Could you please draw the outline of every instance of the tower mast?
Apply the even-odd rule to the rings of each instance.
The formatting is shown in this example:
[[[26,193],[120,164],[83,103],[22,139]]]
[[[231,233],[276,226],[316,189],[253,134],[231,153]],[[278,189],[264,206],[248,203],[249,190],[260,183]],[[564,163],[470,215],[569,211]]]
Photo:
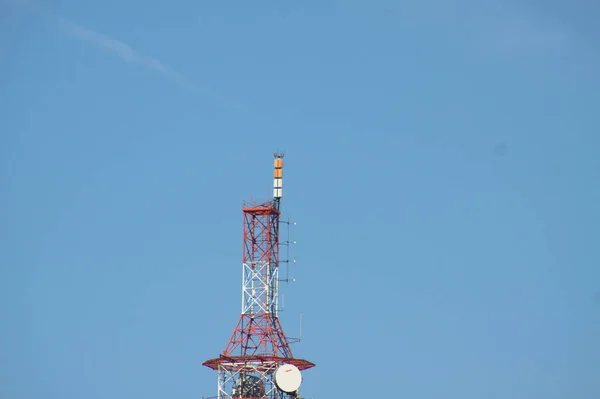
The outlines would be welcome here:
[[[311,362],[293,357],[291,349],[278,318],[279,258],[279,245],[280,205],[282,193],[283,154],[275,153],[274,158],[273,200],[262,203],[245,203],[242,209],[243,213],[242,288],[242,302],[241,315],[232,335],[221,355],[217,358],[207,360],[204,365],[218,372],[218,399],[249,398],[256,399],[299,398],[297,388],[301,382],[300,371],[315,366]]]

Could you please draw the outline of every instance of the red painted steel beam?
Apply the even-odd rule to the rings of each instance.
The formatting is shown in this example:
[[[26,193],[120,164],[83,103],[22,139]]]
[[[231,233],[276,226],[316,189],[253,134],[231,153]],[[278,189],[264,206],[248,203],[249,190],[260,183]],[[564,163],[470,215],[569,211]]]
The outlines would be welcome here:
[[[208,360],[203,363],[203,365],[215,370],[221,365],[236,366],[242,366],[246,363],[282,363],[293,364],[301,370],[305,370],[314,367],[315,364],[304,359],[280,357],[274,356],[227,356],[221,355],[220,357]]]

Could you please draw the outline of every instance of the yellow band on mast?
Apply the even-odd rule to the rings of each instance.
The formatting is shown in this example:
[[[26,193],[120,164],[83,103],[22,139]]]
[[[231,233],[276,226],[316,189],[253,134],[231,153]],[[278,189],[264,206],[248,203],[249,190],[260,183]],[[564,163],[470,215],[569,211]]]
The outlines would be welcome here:
[[[282,176],[283,160],[284,154],[279,154],[275,153],[274,156],[275,157],[274,164],[274,174],[273,197],[275,198],[282,198]]]

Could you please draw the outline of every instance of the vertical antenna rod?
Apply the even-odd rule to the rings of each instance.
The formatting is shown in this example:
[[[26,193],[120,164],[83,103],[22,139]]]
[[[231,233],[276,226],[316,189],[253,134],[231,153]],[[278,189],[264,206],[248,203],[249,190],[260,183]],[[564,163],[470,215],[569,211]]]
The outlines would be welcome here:
[[[279,204],[282,197],[282,188],[283,160],[284,154],[280,153],[275,153],[274,156],[275,157],[274,164],[274,173],[273,196],[276,209],[280,210],[279,209]]]

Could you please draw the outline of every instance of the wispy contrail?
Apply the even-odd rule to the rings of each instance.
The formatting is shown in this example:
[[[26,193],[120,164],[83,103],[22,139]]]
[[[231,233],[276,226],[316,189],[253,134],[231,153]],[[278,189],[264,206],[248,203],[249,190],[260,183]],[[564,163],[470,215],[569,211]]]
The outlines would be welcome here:
[[[53,21],[66,32],[74,37],[86,41],[114,54],[127,63],[141,66],[158,73],[187,89],[194,90],[196,86],[181,74],[165,65],[156,58],[140,53],[125,42],[112,38],[107,35],[97,32],[79,25],[72,21],[43,9],[34,2],[27,0],[4,0],[5,4],[20,6],[36,12]]]
[[[193,84],[179,73],[172,69],[166,66],[156,58],[140,53],[124,42],[110,37],[101,33],[88,29],[62,17],[53,16],[63,29],[75,37],[91,43],[97,46],[115,54],[125,62],[131,64],[136,64],[159,73],[164,76],[176,82],[186,88],[193,89]]]

